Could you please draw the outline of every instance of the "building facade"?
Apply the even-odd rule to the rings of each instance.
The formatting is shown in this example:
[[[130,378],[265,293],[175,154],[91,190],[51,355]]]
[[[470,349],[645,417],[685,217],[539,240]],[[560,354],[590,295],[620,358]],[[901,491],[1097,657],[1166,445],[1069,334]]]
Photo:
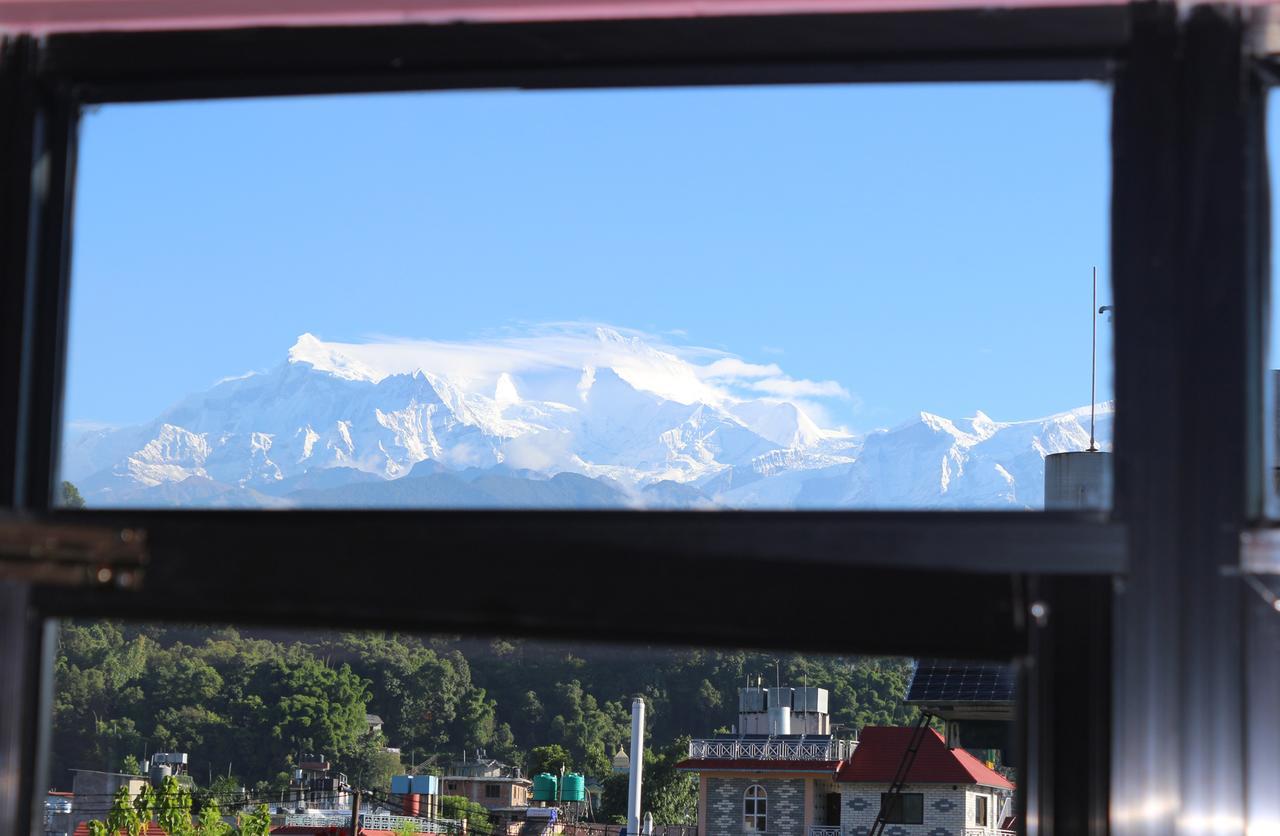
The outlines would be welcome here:
[[[914,728],[864,728],[859,740],[841,740],[831,735],[825,689],[741,688],[739,723],[732,734],[691,741],[689,756],[677,768],[699,774],[699,836],[867,836],[886,804],[885,836],[993,836],[1009,832],[1014,784],[961,748],[952,749],[933,729],[925,729],[901,793],[887,794],[910,744]],[[827,733],[794,733],[787,716],[800,698],[807,710],[803,728],[827,728]],[[762,728],[781,731],[769,735],[756,732]]]
[[[854,742],[833,737],[828,712],[828,692],[822,688],[758,687],[739,688],[738,722],[730,734],[691,741],[689,756],[677,768],[699,774],[699,836],[800,836],[837,834],[840,820],[839,793],[834,782],[840,767],[854,751]]]
[[[461,796],[494,812],[515,813],[528,806],[532,781],[524,777],[519,768],[490,759],[479,758],[471,761],[456,762],[450,766],[449,773],[439,778],[440,794],[447,796]]]

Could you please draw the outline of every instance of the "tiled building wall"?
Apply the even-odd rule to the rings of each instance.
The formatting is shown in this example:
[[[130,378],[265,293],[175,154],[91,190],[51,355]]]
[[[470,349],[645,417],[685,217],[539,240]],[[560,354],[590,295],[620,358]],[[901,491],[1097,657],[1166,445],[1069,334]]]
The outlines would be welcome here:
[[[986,796],[988,800],[988,827],[998,826],[999,822],[994,820],[998,817],[999,807],[993,792],[989,790],[970,788],[965,794],[965,821],[971,823],[975,821],[976,807],[976,799],[980,796]],[[970,825],[975,827],[978,825]]]
[[[966,803],[966,792],[964,788],[952,789],[952,785],[918,785],[907,788],[906,792],[920,792],[924,794],[923,825],[890,824],[884,829],[885,836],[963,836],[966,823],[973,813]],[[882,793],[888,790],[888,784],[842,785],[842,832],[848,836],[867,836],[878,815]]]
[[[744,827],[744,795],[748,787],[758,783],[767,793],[767,811],[765,836],[804,836],[804,812],[805,796],[803,779],[736,778],[708,778],[707,836],[761,836],[757,831],[746,831]]]

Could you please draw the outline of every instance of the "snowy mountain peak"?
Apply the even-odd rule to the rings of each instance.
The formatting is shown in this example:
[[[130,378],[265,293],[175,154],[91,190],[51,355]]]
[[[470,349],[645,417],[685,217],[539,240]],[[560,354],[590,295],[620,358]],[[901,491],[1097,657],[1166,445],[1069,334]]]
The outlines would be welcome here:
[[[326,372],[343,379],[377,382],[387,375],[343,353],[336,345],[323,342],[309,332],[301,335],[288,351],[288,362],[292,364],[308,364],[318,371]]]
[[[632,342],[615,329],[604,326],[597,326],[594,331],[597,340],[602,343],[612,343],[625,345]]]
[[[513,380],[509,373],[503,372],[499,377],[495,387],[494,400],[499,406],[504,406],[520,402],[520,397]]]
[[[981,412],[955,420],[927,412],[903,426],[860,436],[822,426],[823,397],[849,397],[836,383],[790,379],[776,363],[756,364],[718,350],[675,346],[639,332],[574,324],[462,343],[430,340],[333,343],[304,332],[289,349],[287,361],[259,374],[225,379],[206,391],[187,396],[147,424],[66,436],[64,477],[77,482],[90,505],[204,505],[370,507],[571,507],[584,502],[600,507],[774,508],[1036,507],[1042,502],[1043,456],[1088,445],[1088,406],[1030,421],[998,422]],[[1109,440],[1112,406],[1096,407],[1099,441]]]

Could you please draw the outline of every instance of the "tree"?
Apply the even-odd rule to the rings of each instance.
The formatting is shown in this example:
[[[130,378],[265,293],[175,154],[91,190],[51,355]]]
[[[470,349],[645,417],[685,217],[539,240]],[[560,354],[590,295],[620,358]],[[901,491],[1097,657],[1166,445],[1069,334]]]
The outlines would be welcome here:
[[[142,768],[136,756],[130,754],[122,758],[119,769],[122,773],[130,775],[140,775]]]
[[[155,808],[156,794],[150,784],[144,784],[137,796],[133,798],[133,806],[136,812],[136,816],[134,836],[142,836],[151,820],[152,813]]]
[[[572,762],[569,752],[556,743],[533,748],[529,755],[529,773],[535,775],[543,772],[558,775],[562,771],[569,772],[572,766]]]
[[[381,733],[373,732],[364,734],[353,750],[342,758],[341,763],[352,785],[365,789],[389,788],[392,776],[401,773],[401,760],[398,753],[386,751],[386,740]]]
[[[490,746],[492,756],[501,761],[519,766],[523,764],[523,754],[516,745],[515,738],[510,725],[504,722],[496,728]]]
[[[446,796],[440,796],[441,816],[447,819],[466,820],[468,824],[468,829],[477,833],[488,834],[493,830],[487,808],[462,796]]]
[[[471,688],[459,704],[456,729],[450,740],[459,742],[467,749],[472,750],[487,747],[494,737],[496,702],[487,698],[484,688]]]
[[[234,829],[235,836],[269,836],[270,830],[270,815],[267,805],[263,804],[254,809],[243,812],[237,816],[237,825]]]
[[[216,797],[211,797],[203,804],[197,823],[197,830],[200,836],[226,836],[230,828],[222,819],[220,807]]]
[[[77,509],[85,507],[85,501],[75,485],[68,481],[62,481],[61,486],[61,505],[66,508],[70,508]]]
[[[215,777],[209,787],[198,792],[202,814],[207,805],[213,805],[216,811],[221,803],[231,804],[242,799],[242,784],[238,778],[230,775],[220,775]]]
[[[676,769],[676,764],[685,758],[688,752],[689,737],[676,738],[669,746],[659,750],[646,760],[644,767],[645,784],[644,788],[643,809],[652,814],[656,825],[686,825],[695,824],[697,820],[698,788],[697,781],[693,775]]]
[[[135,807],[127,785],[118,788],[113,797],[112,805],[108,813],[106,825],[109,832],[114,836],[123,832],[129,836],[136,836],[141,830],[145,829],[145,825],[140,826],[140,817]]]
[[[603,789],[599,814],[607,823],[622,824],[627,824],[627,805],[629,789],[629,773],[613,773],[602,782]]]
[[[160,790],[157,794],[155,803],[157,823],[171,836],[190,836],[194,831],[191,819],[192,796],[188,790],[181,786],[177,777],[170,775],[163,779]]]

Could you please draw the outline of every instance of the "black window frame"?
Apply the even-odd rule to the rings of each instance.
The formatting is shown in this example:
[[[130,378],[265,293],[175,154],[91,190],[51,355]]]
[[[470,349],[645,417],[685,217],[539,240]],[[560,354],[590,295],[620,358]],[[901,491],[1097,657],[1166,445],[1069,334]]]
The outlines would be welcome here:
[[[1272,715],[1280,691],[1275,614],[1241,580],[1241,540],[1267,525],[1263,415],[1269,246],[1264,121],[1267,64],[1248,57],[1261,24],[1240,9],[1143,4],[1124,6],[384,27],[77,34],[5,38],[0,53],[0,533],[0,769],[17,770],[18,781],[0,782],[0,833],[27,832],[37,821],[52,635],[48,619],[97,616],[392,628],[606,640],[1008,659],[1019,662],[1023,777],[1017,815],[1039,834],[1191,832],[1184,813],[1242,818],[1273,813],[1280,723]],[[52,508],[65,341],[77,116],[84,105],[118,101],[496,86],[543,87],[681,84],[1094,78],[1112,83],[1112,279],[1115,309],[1116,450],[1115,507],[1111,513],[479,512],[74,512]],[[466,553],[514,577],[523,560],[549,556],[608,582],[634,564],[653,570],[630,578],[634,595],[655,601],[641,622],[573,600],[549,614],[530,601],[452,594],[423,609],[413,578],[456,590],[469,588],[459,561],[403,561],[429,541],[438,554]],[[773,620],[715,602],[759,591],[744,578],[791,570],[798,562],[824,569],[832,586],[857,590],[862,607]],[[353,561],[401,579],[374,602],[318,582],[287,601],[242,595],[243,584],[326,577]],[[1207,724],[1216,734],[1163,734]],[[148,560],[142,576],[133,562],[143,542]]]
[[[924,794],[920,792],[881,793],[881,808],[885,823],[890,824],[900,824],[919,825],[924,824]]]
[[[485,798],[501,798],[501,786],[498,784],[491,783],[485,785]]]

